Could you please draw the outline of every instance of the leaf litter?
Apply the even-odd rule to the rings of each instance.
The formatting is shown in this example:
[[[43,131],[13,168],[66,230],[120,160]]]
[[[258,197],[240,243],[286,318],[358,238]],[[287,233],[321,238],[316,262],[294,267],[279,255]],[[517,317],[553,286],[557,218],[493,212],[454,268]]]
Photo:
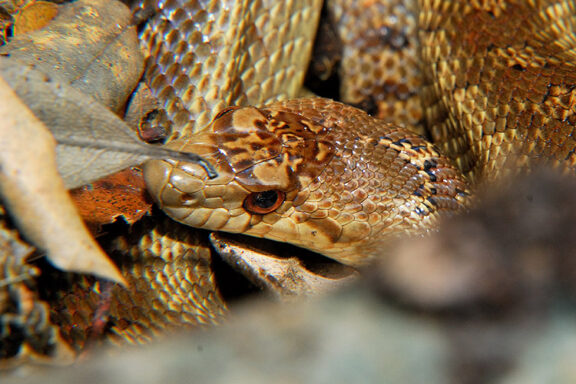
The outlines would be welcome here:
[[[123,4],[104,0],[80,0],[59,7],[57,15],[47,27],[14,37],[10,42],[0,48],[0,98],[4,101],[0,107],[0,194],[11,215],[24,235],[47,254],[50,261],[64,270],[94,274],[120,282],[124,281],[118,271],[90,235],[68,195],[67,189],[78,187],[152,158],[166,158],[200,163],[211,177],[217,175],[211,165],[195,154],[175,151],[143,143],[118,115],[138,82],[143,70],[143,57],[140,51],[135,28],[131,23],[131,13]]]

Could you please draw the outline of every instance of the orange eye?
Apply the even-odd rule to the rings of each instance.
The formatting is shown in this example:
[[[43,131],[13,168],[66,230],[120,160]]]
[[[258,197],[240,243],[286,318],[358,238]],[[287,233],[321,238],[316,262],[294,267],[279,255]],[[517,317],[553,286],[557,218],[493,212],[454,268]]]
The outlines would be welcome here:
[[[274,211],[284,202],[285,198],[285,193],[281,191],[275,190],[270,190],[268,191],[258,192],[252,193],[245,198],[243,206],[246,210],[252,213],[259,214],[266,214]]]

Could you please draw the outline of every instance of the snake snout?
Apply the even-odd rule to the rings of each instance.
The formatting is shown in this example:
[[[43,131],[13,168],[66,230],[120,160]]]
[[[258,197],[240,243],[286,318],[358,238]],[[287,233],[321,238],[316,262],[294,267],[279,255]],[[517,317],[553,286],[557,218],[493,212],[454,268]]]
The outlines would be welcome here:
[[[188,207],[196,205],[198,201],[197,192],[204,188],[206,182],[209,178],[202,166],[197,164],[183,164],[166,160],[152,160],[144,164],[143,173],[149,192],[157,203],[162,207],[171,207],[184,205]]]

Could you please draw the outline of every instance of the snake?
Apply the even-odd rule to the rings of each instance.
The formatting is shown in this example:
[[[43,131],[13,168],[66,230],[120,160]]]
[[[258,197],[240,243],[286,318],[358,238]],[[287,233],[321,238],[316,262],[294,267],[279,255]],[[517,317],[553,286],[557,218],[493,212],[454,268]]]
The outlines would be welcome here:
[[[198,153],[214,166],[218,175],[211,179],[199,165],[169,160],[150,161],[143,166],[149,193],[172,221],[154,225],[150,219],[136,225],[129,236],[117,239],[113,248],[123,254],[116,258],[132,288],[114,287],[109,310],[113,339],[138,343],[152,338],[167,325],[210,324],[221,320],[226,308],[214,284],[207,247],[196,232],[186,231],[175,222],[213,231],[229,231],[298,245],[348,265],[359,266],[384,255],[389,240],[407,234],[424,234],[436,229],[440,221],[468,209],[479,186],[546,164],[572,175],[576,164],[574,123],[576,76],[574,69],[576,8],[574,1],[500,0],[404,0],[325,1],[342,45],[340,101],[376,106],[371,114],[341,102],[309,95],[302,87],[322,7],[321,0],[140,0],[131,2],[134,15],[143,18],[139,34],[146,61],[145,82],[160,105],[159,119],[169,132],[167,147]],[[98,281],[83,278],[80,291],[54,298],[52,319],[68,342],[83,345],[109,287]]]
[[[298,99],[271,104],[262,108],[247,107],[226,109],[218,114],[208,129],[197,133],[184,149],[197,153],[216,166],[219,177],[210,179],[202,169],[193,165],[161,161],[147,163],[144,170],[149,189],[169,216],[190,226],[262,237],[277,241],[288,242],[317,252],[348,265],[361,265],[377,257],[386,239],[423,227],[433,227],[436,220],[444,213],[462,210],[468,194],[467,185],[447,158],[442,156],[423,138],[400,127],[382,123],[350,106],[319,98],[315,99]]]
[[[331,100],[312,98],[279,101],[257,107],[233,107],[221,110],[207,126],[201,126],[196,133],[175,139],[168,145],[174,148],[199,153],[216,167],[219,176],[211,180],[202,169],[191,164],[172,161],[150,161],[144,167],[145,178],[152,196],[169,216],[184,224],[210,230],[240,233],[298,245],[350,265],[361,265],[381,255],[389,238],[402,234],[425,232],[436,227],[440,218],[466,209],[473,186],[499,179],[533,168],[537,163],[547,163],[571,173],[576,163],[575,136],[576,75],[574,69],[574,3],[567,1],[484,1],[472,2],[423,0],[415,3],[403,2],[403,11],[417,10],[422,79],[420,94],[423,118],[430,142],[415,134],[408,123],[404,127],[372,117],[362,111]],[[408,37],[393,45],[394,33],[381,28],[380,45],[390,45],[392,50],[409,43]],[[358,2],[357,13],[372,13],[377,2]],[[375,42],[359,43],[364,51],[374,51]],[[344,6],[335,0],[335,8]]]

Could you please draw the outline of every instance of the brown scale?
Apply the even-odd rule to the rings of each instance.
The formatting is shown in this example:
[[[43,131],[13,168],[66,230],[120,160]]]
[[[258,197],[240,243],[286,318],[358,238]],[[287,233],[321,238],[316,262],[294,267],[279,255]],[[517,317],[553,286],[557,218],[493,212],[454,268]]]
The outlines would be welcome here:
[[[536,162],[547,161],[566,169],[574,169],[576,165],[576,132],[574,128],[576,121],[576,85],[574,29],[576,25],[576,6],[570,1],[547,1],[471,2],[451,1],[435,2],[421,1],[421,21],[420,36],[424,61],[428,63],[425,73],[428,82],[424,92],[427,120],[432,138],[443,151],[455,159],[457,165],[472,181],[491,180],[519,169],[531,169]]]
[[[342,41],[340,77],[340,96],[342,101],[364,108],[373,104],[375,116],[385,121],[404,125],[423,134],[422,118],[423,114],[420,98],[422,79],[420,67],[416,6],[416,0],[392,0],[364,1],[330,0],[327,4],[339,37]]]
[[[87,276],[74,277],[72,282],[75,288],[69,291],[61,290],[53,295],[52,322],[60,325],[60,333],[65,340],[79,350],[106,337],[114,343],[139,343],[148,341],[159,334],[187,327],[207,325],[219,322],[227,310],[218,288],[211,266],[211,255],[207,240],[197,233],[168,220],[152,220],[148,218],[136,224],[131,230],[130,234],[114,239],[108,250],[130,286],[126,288]]]
[[[149,9],[156,9],[157,13],[144,23],[140,36],[144,52],[148,55],[145,81],[166,111],[175,133],[186,135],[206,126],[219,111],[230,105],[249,105],[266,103],[279,98],[296,97],[301,90],[306,64],[310,58],[313,39],[320,12],[321,0],[289,0],[285,1],[269,0],[229,0],[207,1],[173,0],[160,3],[155,0],[140,0],[135,2],[134,9],[138,14],[146,14]]]

